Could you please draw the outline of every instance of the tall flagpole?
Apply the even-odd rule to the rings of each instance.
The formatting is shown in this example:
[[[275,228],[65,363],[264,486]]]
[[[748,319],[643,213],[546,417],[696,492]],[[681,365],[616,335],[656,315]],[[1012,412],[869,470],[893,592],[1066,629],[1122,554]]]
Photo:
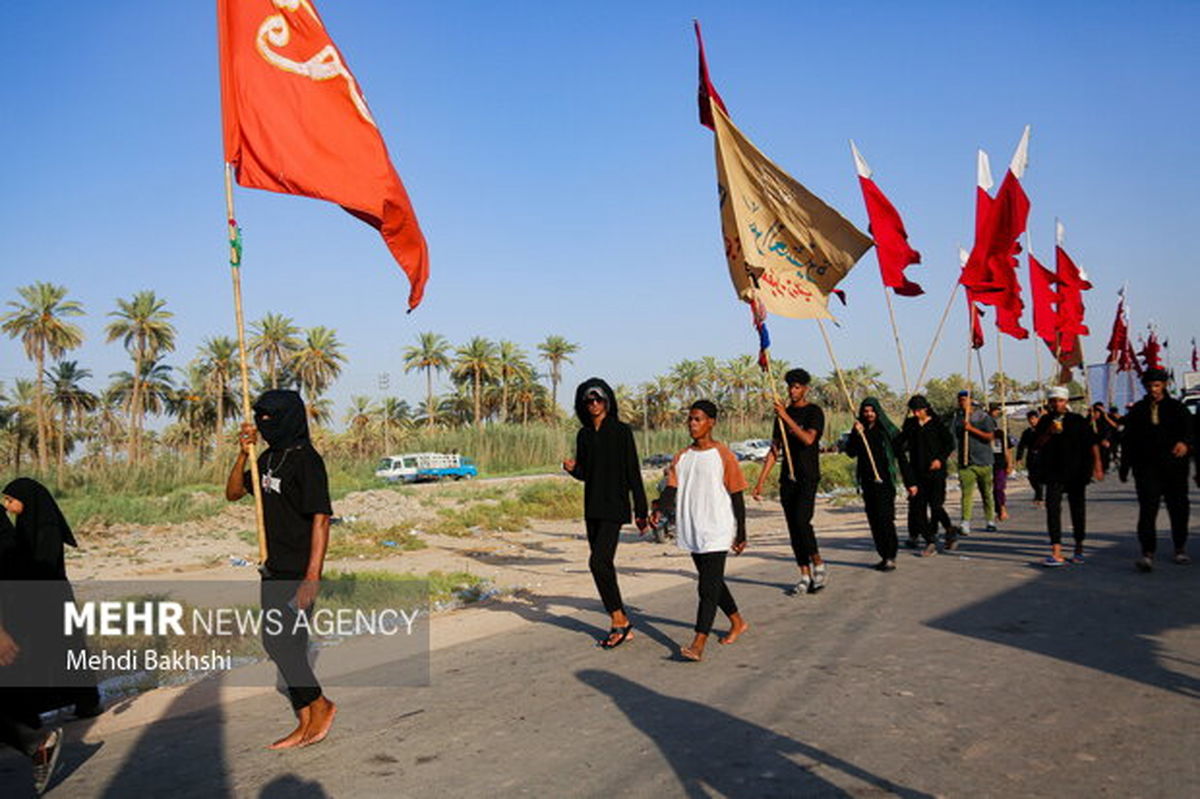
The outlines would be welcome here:
[[[941,337],[943,329],[953,305],[960,283],[956,281],[943,312],[934,336],[925,356],[916,382],[913,387],[915,391],[920,391],[932,356]]]
[[[899,331],[894,312],[892,293],[885,284],[883,288],[895,343],[899,359],[904,387],[906,397],[910,395],[910,386],[906,361]]]
[[[826,347],[838,381],[846,400],[852,417],[857,417],[851,396],[844,381],[843,375],[837,360],[822,318],[818,317],[817,321]],[[858,429],[876,484],[882,482],[879,471],[864,430]]]
[[[232,187],[233,179],[233,169],[231,163],[225,162],[224,182],[230,250],[230,260],[233,288],[236,325],[238,338],[242,399],[243,420],[248,423],[252,420],[249,377],[240,271],[241,259],[240,232],[235,219]],[[256,447],[251,444],[249,456],[253,495],[255,499],[255,508],[259,563],[265,564],[267,556],[265,525]]]

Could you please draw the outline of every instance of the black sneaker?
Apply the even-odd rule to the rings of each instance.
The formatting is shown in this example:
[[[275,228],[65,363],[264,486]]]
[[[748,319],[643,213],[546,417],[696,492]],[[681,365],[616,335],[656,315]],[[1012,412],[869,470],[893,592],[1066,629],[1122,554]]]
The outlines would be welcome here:
[[[48,789],[60,754],[62,739],[62,728],[58,727],[52,730],[43,741],[33,756],[33,785],[35,793],[40,796]]]

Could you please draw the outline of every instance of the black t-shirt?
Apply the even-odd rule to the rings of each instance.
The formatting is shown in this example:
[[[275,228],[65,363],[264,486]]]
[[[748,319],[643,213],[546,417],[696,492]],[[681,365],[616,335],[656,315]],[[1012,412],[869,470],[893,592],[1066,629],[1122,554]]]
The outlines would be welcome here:
[[[791,456],[798,474],[802,478],[815,482],[820,478],[819,455],[819,442],[824,429],[824,414],[819,406],[810,403],[802,407],[788,406],[787,412],[791,419],[803,429],[816,431],[816,440],[810,445],[805,444],[788,429],[788,444]],[[782,445],[781,432],[781,421],[776,417],[772,437],[778,459],[781,465],[781,479],[796,480],[788,468],[787,455]]]
[[[274,573],[299,579],[307,569],[311,548],[311,527],[313,514],[332,515],[326,469],[322,458],[308,442],[280,452],[268,449],[258,457],[268,552],[266,568]],[[247,491],[251,490],[251,476],[249,470],[243,475]]]

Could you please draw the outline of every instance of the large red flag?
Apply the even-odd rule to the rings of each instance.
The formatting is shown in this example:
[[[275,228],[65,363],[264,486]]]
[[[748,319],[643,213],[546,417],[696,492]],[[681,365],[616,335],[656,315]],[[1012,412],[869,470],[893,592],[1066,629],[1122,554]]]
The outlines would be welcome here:
[[[728,111],[722,99],[710,80],[699,21],[694,19],[694,28],[698,44],[699,60],[699,80],[698,93],[699,115],[701,124],[715,131],[715,123],[712,113],[711,104],[715,104],[729,116]]]
[[[1060,297],[1054,286],[1056,279],[1055,274],[1046,268],[1030,253],[1028,259],[1031,293],[1033,308],[1032,312],[1034,330],[1038,337],[1043,340],[1052,351],[1056,349],[1058,326],[1058,308]]]
[[[1091,333],[1085,323],[1085,309],[1081,293],[1092,288],[1085,272],[1076,265],[1063,248],[1063,225],[1056,222],[1056,275],[1059,287],[1058,328],[1063,335],[1067,351],[1073,351],[1078,342],[1078,337]]]
[[[903,296],[916,296],[924,293],[921,286],[909,280],[904,273],[907,266],[921,262],[920,253],[909,246],[907,233],[899,213],[871,178],[872,171],[851,140],[851,146],[869,219],[869,231],[874,239],[883,283],[897,294]]]
[[[962,274],[961,280],[971,296],[978,302],[995,306],[997,310],[997,326],[1002,332],[1019,339],[1027,338],[1028,332],[1021,326],[1020,319],[1024,306],[1020,296],[1020,287],[1016,272],[1017,264],[1016,255],[1020,253],[1019,236],[1024,232],[1029,209],[1029,201],[1020,183],[1027,161],[1029,128],[1027,127],[1003,181],[981,227],[977,226],[977,240]]]
[[[225,160],[233,165],[239,185],[331,201],[379,230],[390,251],[410,280],[409,309],[420,303],[429,272],[427,247],[406,191],[389,158],[386,147],[357,82],[309,0],[217,0]]]

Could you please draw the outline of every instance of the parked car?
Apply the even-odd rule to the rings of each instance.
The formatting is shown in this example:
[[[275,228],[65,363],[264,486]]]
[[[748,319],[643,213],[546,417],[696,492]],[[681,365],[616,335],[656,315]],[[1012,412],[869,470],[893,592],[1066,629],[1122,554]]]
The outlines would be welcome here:
[[[660,453],[651,455],[643,459],[643,465],[648,468],[663,468],[669,466],[673,458],[673,455]]]
[[[390,482],[403,482],[410,483],[439,480],[445,478],[457,480],[475,478],[478,473],[472,459],[456,454],[432,453],[409,453],[401,455],[384,456],[375,472],[375,476]]]
[[[764,439],[751,439],[737,442],[730,445],[730,449],[740,460],[763,461],[766,457],[770,450],[771,444],[770,440]]]

